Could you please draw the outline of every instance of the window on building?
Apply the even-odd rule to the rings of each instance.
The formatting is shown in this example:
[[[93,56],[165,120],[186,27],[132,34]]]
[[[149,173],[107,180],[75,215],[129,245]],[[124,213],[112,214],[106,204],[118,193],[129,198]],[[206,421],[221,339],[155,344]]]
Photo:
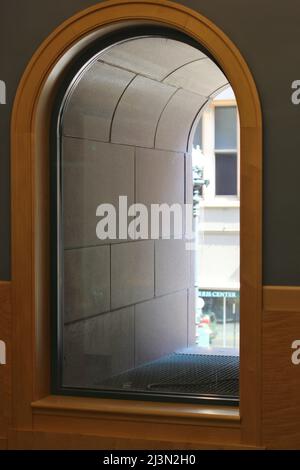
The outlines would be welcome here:
[[[225,153],[215,152],[215,187],[216,195],[221,196],[232,196],[237,195],[237,153]]]
[[[237,148],[237,113],[236,106],[215,106],[215,150],[231,150]]]
[[[238,193],[237,154],[238,156],[237,143],[237,111],[236,106],[216,106],[215,109],[215,196],[236,196]]]

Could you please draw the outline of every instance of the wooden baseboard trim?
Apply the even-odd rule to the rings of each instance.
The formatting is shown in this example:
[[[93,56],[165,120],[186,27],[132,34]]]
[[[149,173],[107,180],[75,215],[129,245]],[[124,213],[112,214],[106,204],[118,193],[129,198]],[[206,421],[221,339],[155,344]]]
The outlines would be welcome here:
[[[300,286],[263,286],[263,310],[266,312],[291,312],[300,313]]]
[[[0,437],[0,450],[7,450],[8,446],[8,442],[7,438]]]
[[[90,398],[66,396],[55,396],[53,395],[32,403],[32,407],[34,415],[51,414],[64,414],[88,417],[92,415],[110,419],[118,417],[123,420],[137,420],[146,421],[187,423],[197,425],[201,424],[239,427],[240,422],[239,407],[202,406],[190,404],[157,403],[153,402],[136,402],[125,400],[118,400]]]
[[[240,443],[228,443],[220,441],[206,442],[205,440],[201,442],[182,442],[170,440],[158,440],[138,438],[126,438],[110,436],[99,436],[92,434],[78,434],[74,433],[34,431],[19,430],[11,430],[9,444],[9,449],[14,450],[103,450],[111,449],[126,450],[230,450],[265,450],[264,446],[244,445]]]

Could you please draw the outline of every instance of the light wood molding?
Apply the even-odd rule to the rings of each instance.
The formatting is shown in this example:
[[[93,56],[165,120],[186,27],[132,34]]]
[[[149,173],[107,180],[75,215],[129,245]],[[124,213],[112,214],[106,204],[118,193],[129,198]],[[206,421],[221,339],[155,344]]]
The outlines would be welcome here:
[[[234,90],[238,103],[241,127],[241,333],[242,340],[241,347],[240,407],[241,423],[230,435],[227,430],[217,435],[221,442],[233,445],[256,445],[260,444],[261,401],[261,236],[262,138],[262,122],[259,98],[254,81],[246,63],[236,47],[225,34],[210,21],[196,12],[179,4],[163,0],[113,0],[98,4],[79,13],[65,22],[46,39],[34,55],[26,69],[18,88],[13,110],[11,130],[12,220],[12,265],[13,281],[12,285],[13,319],[13,410],[11,439],[18,445],[18,430],[25,429],[43,428],[43,432],[59,430],[64,418],[54,417],[58,410],[53,410],[53,416],[41,414],[42,407],[34,404],[34,412],[30,403],[43,399],[50,394],[49,303],[49,230],[48,143],[51,107],[60,78],[71,59],[103,32],[130,24],[155,22],[175,28],[188,34],[208,49],[222,67]],[[180,440],[181,427],[164,428],[162,423],[157,422],[151,432],[159,431],[161,441],[164,432],[172,431],[173,441]],[[210,434],[216,443],[216,429],[212,421]],[[191,436],[195,426],[185,430],[185,437]],[[84,420],[72,418],[78,429]],[[140,436],[148,432],[144,422],[144,428],[139,428]],[[204,438],[200,419],[198,433]],[[69,422],[69,433],[73,429]],[[115,427],[111,432],[118,433]],[[69,412],[60,410],[60,414]]]
[[[265,312],[295,312],[300,313],[300,287],[292,286],[263,286],[263,308]]]
[[[299,427],[300,417],[300,366],[293,364],[291,358],[293,351],[291,347],[294,340],[299,339],[300,333],[300,287],[292,286],[264,286],[263,291],[263,387],[262,422],[263,442],[270,449],[300,449],[300,431]]]
[[[150,439],[146,440],[140,437],[136,438],[110,437],[88,434],[90,435],[77,434],[70,432],[65,433],[61,432],[37,431],[25,431],[14,431],[10,433],[10,441],[15,443],[14,449],[30,449],[37,450],[41,449],[50,450],[62,450],[66,449],[71,450],[105,450],[109,449],[126,450],[195,450],[253,450],[262,449],[262,447],[253,446],[249,446],[237,443],[220,442],[216,441],[197,443],[193,441],[189,442],[180,442],[168,439],[168,437],[160,441]]]
[[[227,408],[164,403],[135,402],[123,400],[102,400],[91,398],[65,397],[58,397],[50,396],[33,404],[33,431],[42,431],[46,429],[52,432],[60,431],[60,432],[92,435],[101,437],[105,439],[109,437],[123,439],[123,445],[132,445],[135,440],[142,439],[146,448],[152,443],[157,445],[167,439],[180,447],[193,444],[195,446],[219,442],[229,446],[232,442],[239,443],[241,439],[240,419],[237,408]]]
[[[284,305],[282,312],[264,314],[263,335],[263,386],[262,419],[263,442],[268,448],[275,449],[300,449],[300,370],[300,365],[293,364],[292,359],[292,354],[294,350],[291,348],[293,341],[300,338],[300,316],[289,310],[288,312]]]
[[[8,445],[8,441],[7,438],[4,438],[0,437],[0,450],[7,450]]]
[[[209,423],[213,422],[222,424],[235,425],[240,422],[239,410],[235,407],[205,406],[201,406],[193,404],[184,404],[145,402],[136,402],[128,400],[117,400],[75,397],[50,396],[32,403],[33,413],[38,414],[66,411],[70,414],[75,413],[97,416],[122,416],[122,418],[128,420],[134,416],[135,419],[163,421],[176,422],[189,422],[190,424]]]

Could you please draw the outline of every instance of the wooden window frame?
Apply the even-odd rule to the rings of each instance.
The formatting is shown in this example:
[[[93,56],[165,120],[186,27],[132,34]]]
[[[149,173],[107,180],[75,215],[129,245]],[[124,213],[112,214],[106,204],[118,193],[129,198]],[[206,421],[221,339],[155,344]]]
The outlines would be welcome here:
[[[14,104],[11,128],[12,222],[12,415],[11,427],[12,447],[31,447],[41,434],[53,435],[95,436],[112,443],[123,441],[123,446],[129,446],[133,439],[145,447],[160,442],[174,443],[175,448],[219,445],[236,448],[260,445],[261,401],[261,325],[262,303],[261,261],[262,118],[259,99],[255,84],[247,65],[238,50],[226,35],[207,19],[196,12],[179,4],[163,0],[110,0],[84,10],[63,23],[43,43],[30,61],[20,82]],[[50,377],[50,352],[49,263],[49,139],[51,111],[61,75],[71,61],[89,44],[102,34],[136,22],[147,24],[153,23],[176,28],[195,39],[211,52],[224,71],[236,95],[240,117],[241,145],[241,336],[240,409],[185,404],[138,402],[95,398],[51,396]]]

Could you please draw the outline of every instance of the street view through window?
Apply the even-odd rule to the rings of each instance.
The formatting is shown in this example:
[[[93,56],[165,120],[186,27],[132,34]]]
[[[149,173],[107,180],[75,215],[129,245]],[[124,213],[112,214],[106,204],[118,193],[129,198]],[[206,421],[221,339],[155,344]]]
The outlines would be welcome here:
[[[52,240],[52,249],[57,261],[53,279],[57,302],[57,313],[54,331],[57,353],[54,363],[54,387],[57,392],[128,398],[195,401],[208,399],[231,404],[239,403],[239,344],[240,338],[239,251],[239,126],[237,105],[234,94],[222,70],[201,48],[164,35],[134,36],[116,43],[101,51],[81,69],[67,89],[58,117],[58,145],[54,159],[56,186],[54,197],[56,232]]]

